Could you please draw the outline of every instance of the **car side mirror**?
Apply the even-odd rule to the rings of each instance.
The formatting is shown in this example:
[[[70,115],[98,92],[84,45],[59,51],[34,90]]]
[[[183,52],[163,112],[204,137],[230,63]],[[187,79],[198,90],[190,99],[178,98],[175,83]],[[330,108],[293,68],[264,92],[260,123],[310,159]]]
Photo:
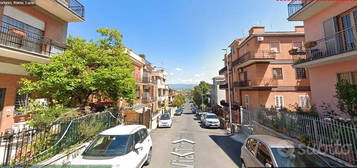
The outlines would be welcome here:
[[[267,168],[272,168],[272,165],[268,163],[266,163],[265,166]]]
[[[144,146],[140,143],[139,143],[135,145],[134,149],[137,150],[144,148],[142,147]]]

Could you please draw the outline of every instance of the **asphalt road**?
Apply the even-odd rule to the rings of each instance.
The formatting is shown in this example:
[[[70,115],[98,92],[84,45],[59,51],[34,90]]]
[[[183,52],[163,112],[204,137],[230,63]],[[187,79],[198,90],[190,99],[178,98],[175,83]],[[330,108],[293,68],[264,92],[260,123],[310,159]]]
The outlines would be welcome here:
[[[226,135],[226,131],[221,129],[211,129],[201,128],[200,125],[199,120],[196,120],[195,116],[191,111],[190,105],[186,103],[183,115],[181,116],[175,116],[173,119],[173,124],[172,128],[159,128],[152,131],[151,136],[153,140],[153,151],[152,160],[149,166],[144,167],[147,168],[219,168],[231,168],[240,167],[240,149],[242,144],[232,139]],[[187,142],[173,142],[181,139],[190,140]]]

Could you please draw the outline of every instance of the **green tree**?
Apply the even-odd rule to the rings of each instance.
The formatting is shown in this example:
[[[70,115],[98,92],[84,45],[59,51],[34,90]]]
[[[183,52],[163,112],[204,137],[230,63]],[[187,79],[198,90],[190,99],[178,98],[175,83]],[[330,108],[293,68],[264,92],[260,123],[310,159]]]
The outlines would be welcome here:
[[[33,63],[25,64],[24,66],[30,76],[37,80],[22,79],[23,86],[20,91],[23,93],[35,93],[35,97],[47,97],[65,105],[79,105],[82,113],[87,104],[89,96],[93,94],[99,94],[105,98],[111,99],[112,101],[125,100],[131,104],[135,97],[136,82],[132,74],[134,69],[125,48],[122,44],[122,35],[116,29],[98,29],[97,31],[101,37],[98,41],[89,41],[79,38],[69,37],[67,41],[67,50],[63,53],[51,58],[49,64]]]
[[[194,91],[193,89],[192,95],[194,103],[202,109],[204,109],[206,105],[208,105],[209,104],[207,95],[211,90],[211,85],[204,81],[201,81],[199,85],[194,87]]]
[[[349,82],[345,81],[341,81],[336,84],[336,97],[338,100],[338,106],[341,111],[347,114],[349,114],[352,119],[353,122],[354,120],[354,119],[357,115],[357,86],[356,84],[352,84]]]
[[[180,94],[176,96],[175,97],[172,103],[172,106],[177,107],[178,107],[182,106],[185,102],[185,97],[181,94]]]

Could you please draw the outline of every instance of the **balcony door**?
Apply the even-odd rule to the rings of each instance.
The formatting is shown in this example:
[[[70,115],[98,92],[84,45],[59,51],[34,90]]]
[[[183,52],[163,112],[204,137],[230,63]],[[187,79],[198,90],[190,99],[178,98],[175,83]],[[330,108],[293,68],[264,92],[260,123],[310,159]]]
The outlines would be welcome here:
[[[343,40],[343,48],[347,51],[354,49],[356,47],[355,44],[356,41],[354,35],[352,24],[351,16],[350,14],[346,14],[348,15],[341,16],[340,21],[341,22],[340,24],[341,32],[340,30]]]
[[[1,125],[1,120],[3,112],[4,105],[5,99],[5,95],[6,89],[4,88],[0,88],[0,123]]]

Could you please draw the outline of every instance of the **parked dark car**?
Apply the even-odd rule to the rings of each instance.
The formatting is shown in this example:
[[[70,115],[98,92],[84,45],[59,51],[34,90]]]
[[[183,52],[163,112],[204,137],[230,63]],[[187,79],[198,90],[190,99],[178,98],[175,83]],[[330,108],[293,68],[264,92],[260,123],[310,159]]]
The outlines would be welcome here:
[[[181,116],[183,112],[183,110],[181,109],[177,109],[174,114],[176,116]]]

